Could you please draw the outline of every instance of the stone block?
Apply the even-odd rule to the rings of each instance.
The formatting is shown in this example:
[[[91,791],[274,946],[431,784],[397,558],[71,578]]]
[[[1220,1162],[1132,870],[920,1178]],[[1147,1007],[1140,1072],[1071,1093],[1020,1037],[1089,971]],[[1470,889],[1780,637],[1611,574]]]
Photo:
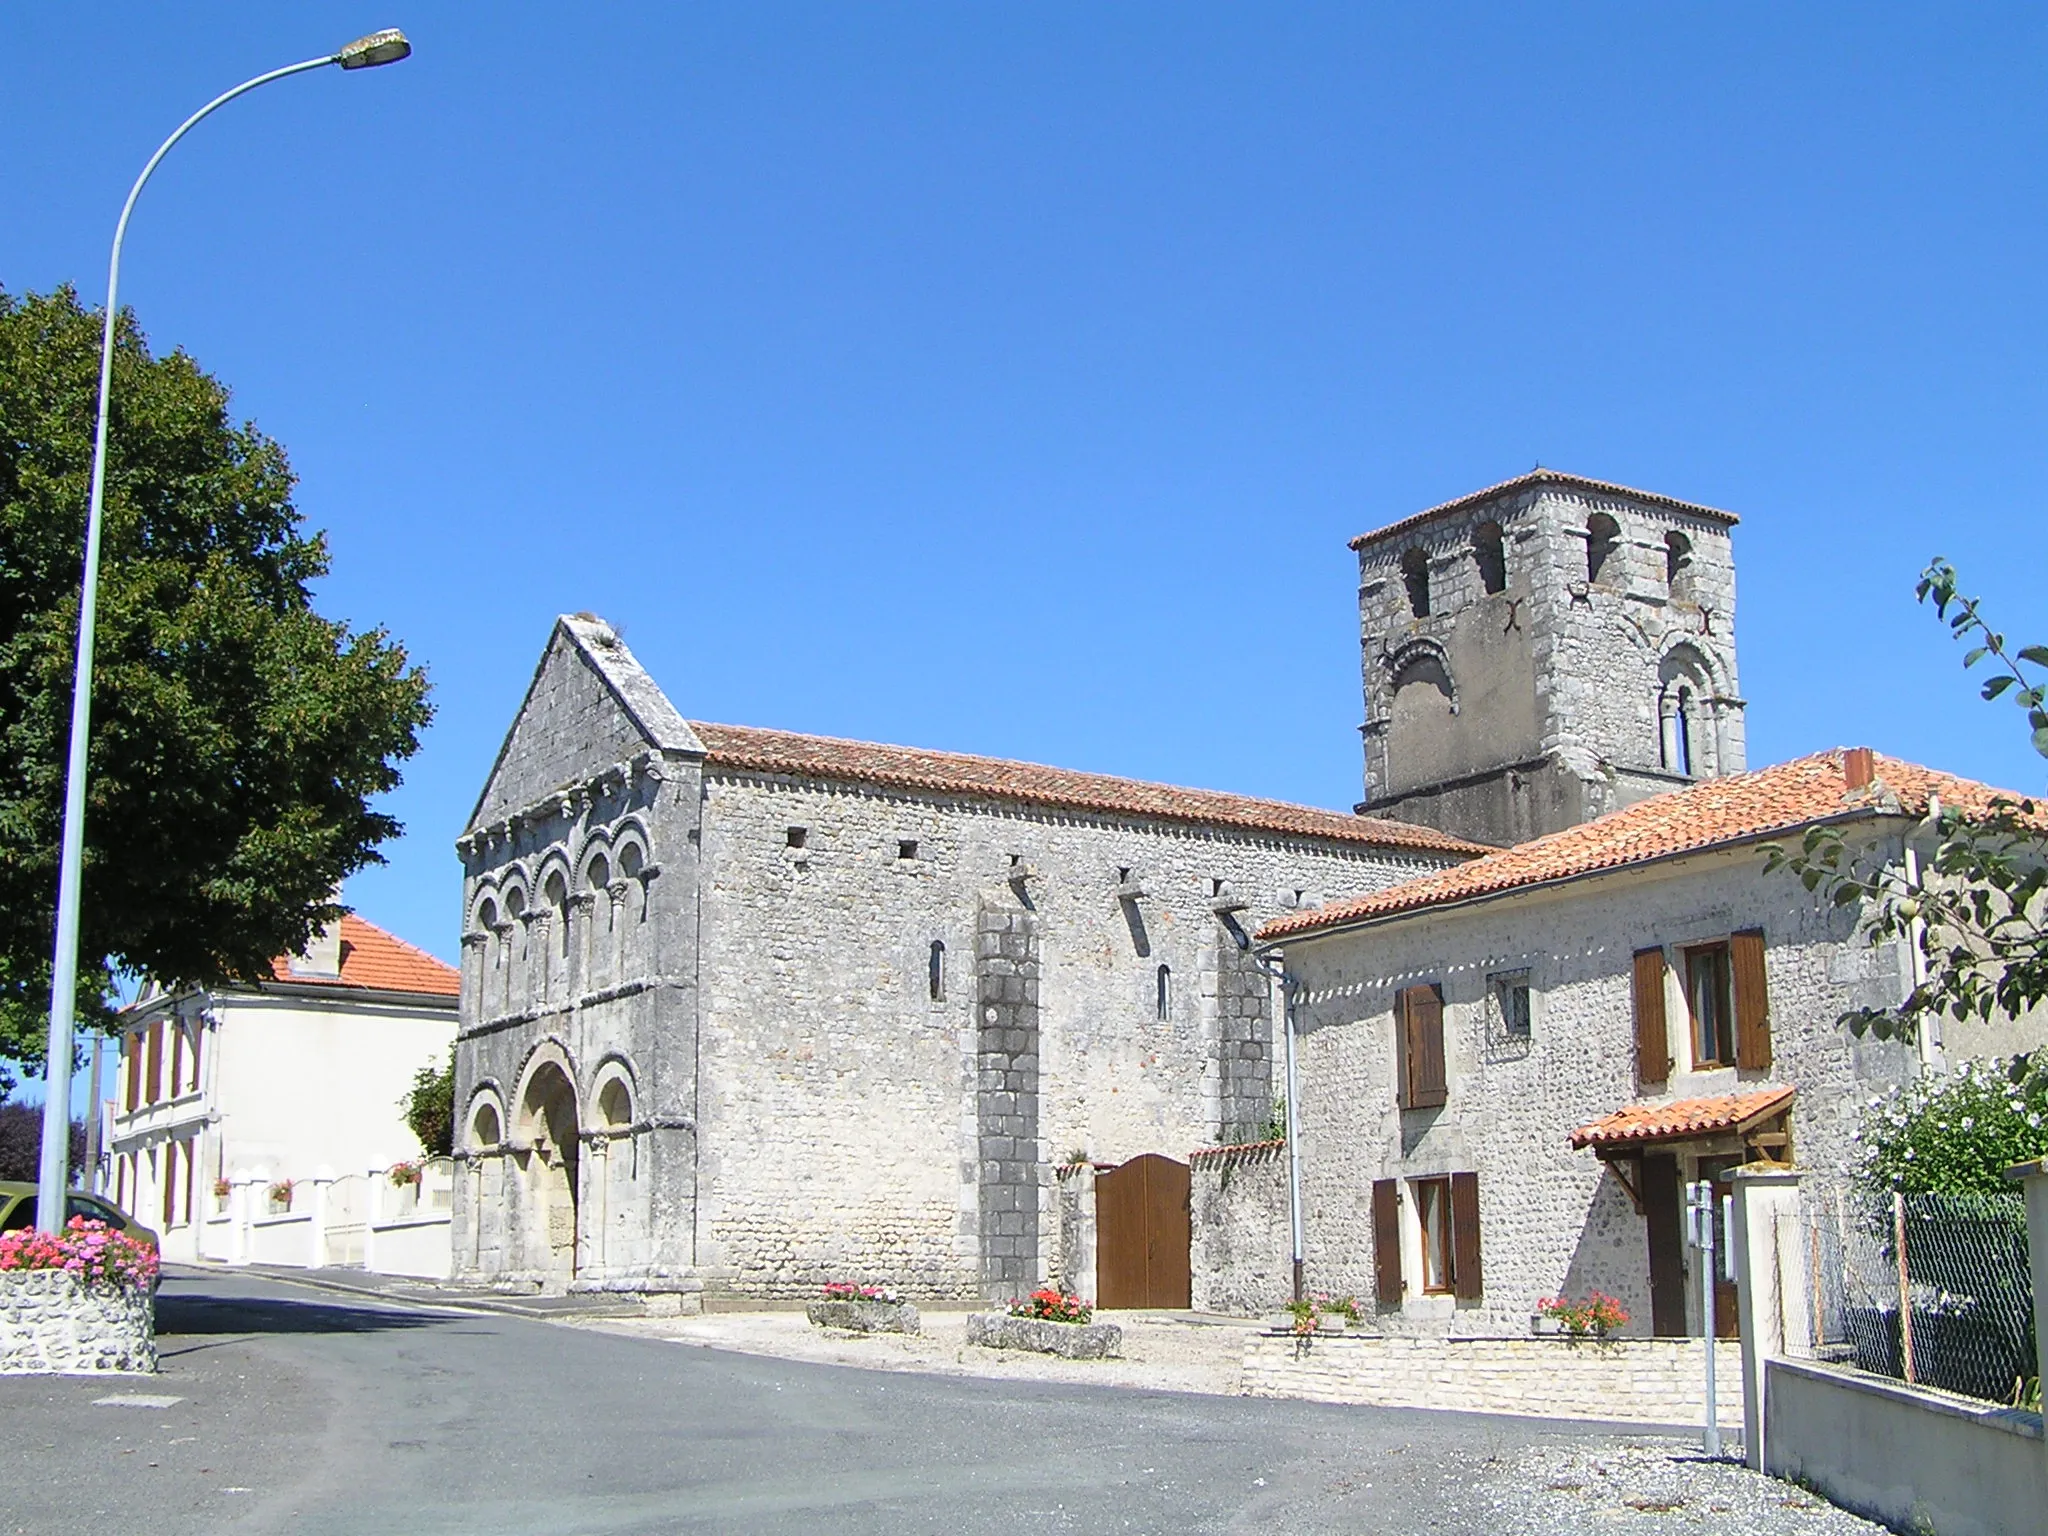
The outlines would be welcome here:
[[[1070,1359],[1121,1358],[1121,1328],[1113,1323],[1076,1324],[1010,1316],[1004,1313],[970,1313],[967,1320],[967,1343],[987,1348],[1014,1349],[1051,1354]]]
[[[859,1333],[889,1332],[913,1335],[921,1333],[921,1321],[916,1307],[908,1302],[891,1303],[873,1300],[851,1300],[831,1299],[808,1303],[806,1310],[808,1320],[815,1326]]]
[[[97,1374],[103,1372],[152,1372],[157,1369],[152,1295],[132,1286],[90,1284],[62,1270],[0,1272],[0,1374]]]

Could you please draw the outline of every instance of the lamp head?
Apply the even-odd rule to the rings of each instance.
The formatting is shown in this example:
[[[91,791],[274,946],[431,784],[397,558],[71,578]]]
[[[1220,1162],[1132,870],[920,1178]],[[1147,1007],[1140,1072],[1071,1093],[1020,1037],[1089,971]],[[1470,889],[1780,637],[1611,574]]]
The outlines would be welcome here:
[[[337,52],[334,59],[345,71],[380,66],[403,60],[411,54],[411,46],[402,31],[394,28],[377,31],[350,42]]]

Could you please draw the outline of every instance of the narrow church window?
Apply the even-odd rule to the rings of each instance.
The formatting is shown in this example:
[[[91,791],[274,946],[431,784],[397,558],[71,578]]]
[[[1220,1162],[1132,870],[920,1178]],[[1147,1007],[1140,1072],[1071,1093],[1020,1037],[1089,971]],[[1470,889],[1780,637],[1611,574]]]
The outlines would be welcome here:
[[[802,849],[806,846],[807,836],[807,828],[803,826],[789,826],[786,832],[786,846],[792,849]]]
[[[1489,521],[1481,524],[1474,534],[1474,557],[1478,566],[1484,591],[1490,595],[1504,592],[1506,585],[1505,552],[1502,531],[1497,523]]]
[[[897,850],[897,856],[899,860],[915,860],[918,856],[918,842],[912,838],[898,841]]]
[[[1156,980],[1155,1017],[1158,1022],[1168,1022],[1170,1018],[1171,1004],[1171,971],[1168,965],[1162,964],[1157,967]]]
[[[942,1003],[945,999],[945,962],[946,948],[943,941],[934,939],[930,944],[928,966],[928,988],[930,1001]]]
[[[1672,530],[1665,537],[1667,590],[1671,598],[1690,602],[1693,596],[1692,581],[1692,545],[1684,534]]]
[[[1431,611],[1427,555],[1421,548],[1411,548],[1402,557],[1402,568],[1412,614],[1416,617],[1427,617]]]
[[[1690,689],[1680,688],[1677,694],[1673,726],[1673,771],[1689,777],[1693,775],[1693,696]]]
[[[1620,544],[1620,528],[1615,519],[1604,513],[1596,513],[1589,519],[1587,567],[1589,582],[1601,582]]]

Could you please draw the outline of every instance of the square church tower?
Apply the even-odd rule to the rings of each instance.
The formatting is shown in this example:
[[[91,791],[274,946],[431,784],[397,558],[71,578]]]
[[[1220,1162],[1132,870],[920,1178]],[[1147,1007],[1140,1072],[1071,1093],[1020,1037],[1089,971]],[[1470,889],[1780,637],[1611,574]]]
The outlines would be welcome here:
[[[1737,682],[1731,513],[1595,480],[1540,469],[1357,537],[1364,698],[1365,814],[1425,824],[1476,841],[1506,845],[1569,827],[1653,794],[1745,768],[1743,705]]]

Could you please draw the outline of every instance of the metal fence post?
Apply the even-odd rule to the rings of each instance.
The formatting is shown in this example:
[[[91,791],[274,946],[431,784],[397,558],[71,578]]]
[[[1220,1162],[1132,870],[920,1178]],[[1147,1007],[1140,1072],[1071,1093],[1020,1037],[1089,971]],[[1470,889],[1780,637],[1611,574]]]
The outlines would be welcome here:
[[[1895,1190],[1892,1198],[1893,1232],[1895,1246],[1903,1381],[1910,1385],[1916,1383],[1912,1322],[1912,1316],[1903,1193]]]

